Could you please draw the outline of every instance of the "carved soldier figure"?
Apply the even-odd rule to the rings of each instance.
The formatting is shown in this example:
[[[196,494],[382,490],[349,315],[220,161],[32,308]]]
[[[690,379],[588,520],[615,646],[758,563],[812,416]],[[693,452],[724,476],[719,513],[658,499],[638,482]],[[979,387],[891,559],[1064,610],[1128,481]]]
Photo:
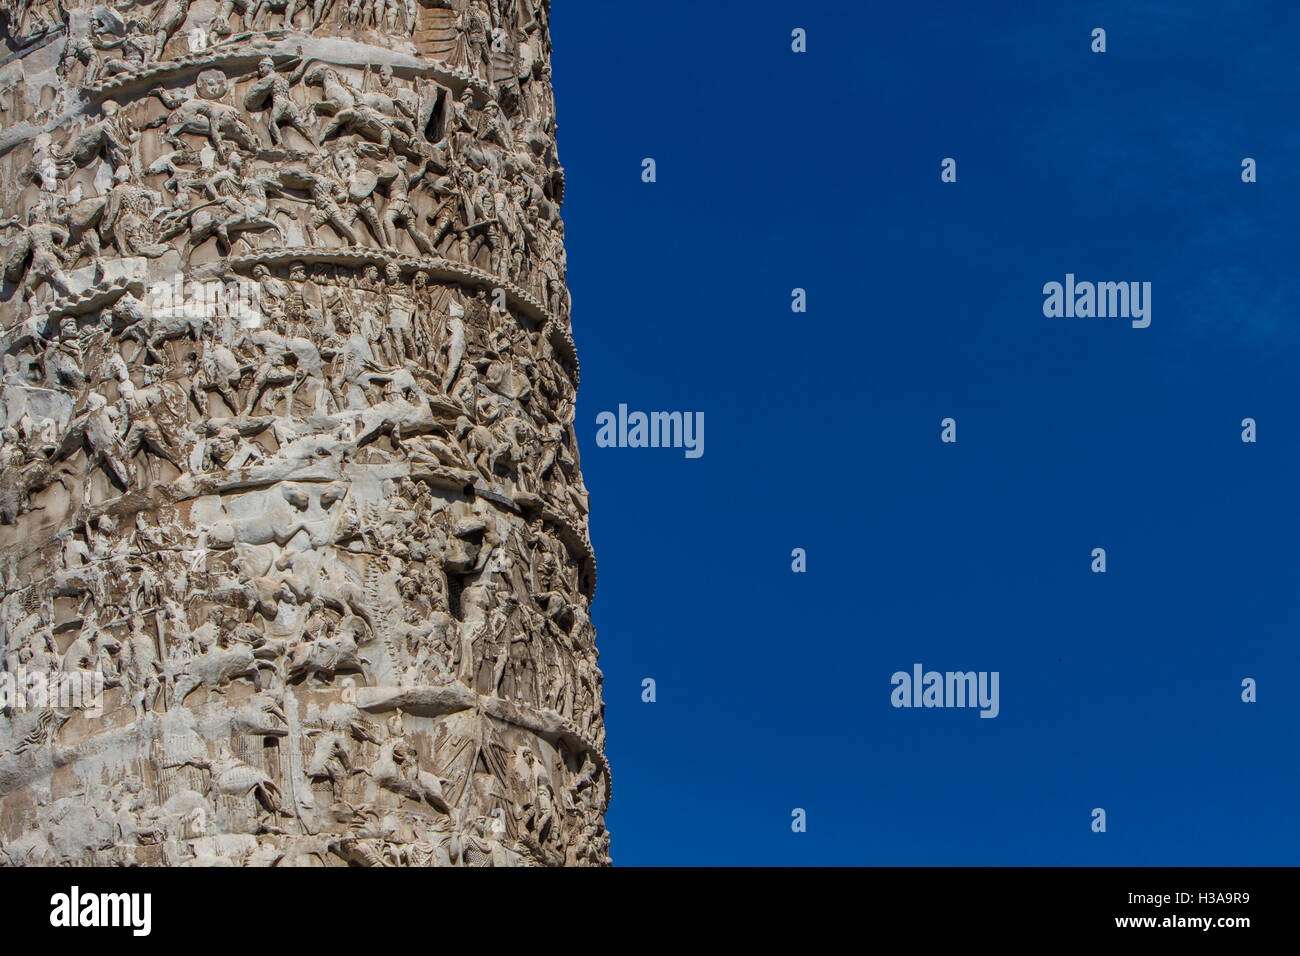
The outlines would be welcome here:
[[[68,231],[52,221],[49,206],[44,203],[39,203],[27,213],[27,224],[21,231],[16,243],[8,250],[5,260],[5,278],[13,282],[23,281],[24,293],[29,295],[43,284],[49,284],[61,295],[72,295],[72,285],[62,268],[70,256],[63,247],[69,237]]]
[[[164,0],[152,20],[153,33],[153,43],[147,58],[155,60],[161,59],[167,43],[185,21],[189,12],[190,0]]]
[[[102,116],[65,142],[55,160],[61,177],[69,176],[75,167],[89,165],[93,160],[103,157],[114,169],[130,161],[130,147],[117,122],[118,104],[112,100],[106,100],[99,106]]]
[[[118,58],[110,58],[103,61],[99,74],[105,77],[111,77],[119,74],[136,72],[142,69],[147,59],[153,51],[153,38],[145,32],[144,26],[137,20],[131,19],[126,22],[124,35],[110,39],[101,32],[93,36],[94,45],[101,50],[120,49],[123,55]]]
[[[328,223],[350,245],[356,245],[359,241],[351,226],[353,218],[346,216],[340,203],[349,201],[348,190],[343,184],[324,173],[323,167],[327,157],[323,154],[318,153],[311,156],[306,167],[295,167],[280,171],[280,181],[288,185],[307,188],[313,206],[307,222],[308,236],[313,244],[319,244],[317,229]]]
[[[492,21],[487,9],[480,0],[470,0],[457,20],[456,27],[459,33],[462,51],[458,59],[471,74],[486,82],[490,82],[492,78],[491,48],[493,29]]]
[[[385,265],[386,303],[387,324],[384,329],[384,338],[391,365],[398,366],[408,359],[413,359],[416,355],[411,329],[414,303],[401,280],[401,270],[396,262],[390,261]]]
[[[503,114],[499,103],[495,100],[491,100],[484,106],[484,116],[478,131],[478,138],[482,141],[495,144],[509,152],[514,152],[514,141],[509,122]]]
[[[244,233],[251,231],[273,229],[283,242],[283,232],[277,222],[269,216],[271,210],[267,187],[275,187],[272,179],[265,175],[253,175],[238,152],[232,151],[228,157],[226,167],[213,173],[205,185],[210,198],[219,202],[213,213],[212,228],[227,252],[231,251],[237,238],[247,243]],[[202,227],[194,227],[196,232]]]
[[[464,167],[459,167],[453,175],[440,177],[434,181],[432,188],[435,197],[439,198],[440,202],[435,212],[427,216],[428,220],[432,224],[427,238],[430,245],[434,250],[447,234],[456,232],[458,223],[468,223],[466,203],[467,186],[473,173]]]
[[[80,86],[88,87],[97,82],[100,66],[97,48],[92,37],[83,35],[74,38],[70,38],[65,47],[59,70],[66,76],[71,75],[73,63],[80,63],[82,67]]]
[[[454,102],[452,108],[452,117],[448,125],[448,133],[450,137],[458,133],[466,133],[477,136],[477,127],[476,112],[474,106],[474,91],[470,85],[466,85],[461,94]]]
[[[45,371],[45,381],[48,387],[55,388],[61,387],[79,392],[86,384],[86,378],[82,368],[82,361],[78,327],[75,319],[69,316],[60,321],[59,338],[47,346],[43,359]]]
[[[500,276],[507,279],[517,278],[522,270],[525,251],[524,214],[519,202],[523,189],[518,183],[510,186],[498,181],[493,196],[493,205],[498,217],[502,244]]]
[[[434,106],[431,101],[426,106],[421,104],[422,95],[417,90],[401,88],[394,82],[393,68],[390,64],[384,63],[372,74],[368,66],[366,76],[375,75],[379,90],[373,96],[387,100],[392,106],[381,111],[395,116],[400,112],[413,121],[415,130],[423,132],[427,127],[429,120],[429,113]],[[408,4],[414,0],[405,0]]]
[[[316,143],[299,107],[292,97],[290,80],[275,70],[274,61],[269,57],[262,57],[257,66],[258,79],[244,96],[244,105],[247,110],[266,109],[265,123],[272,145],[277,146],[282,144],[281,126],[287,125],[295,129],[310,143]]]
[[[462,167],[464,175],[461,182],[465,203],[465,211],[469,221],[461,231],[464,236],[474,234],[480,237],[480,248],[485,244],[489,251],[489,270],[495,274],[500,274],[503,251],[502,226],[497,213],[494,185],[490,171],[484,169],[482,177],[477,175],[467,167]],[[473,261],[474,251],[467,254],[467,260]]]
[[[135,386],[128,377],[123,377],[118,386],[128,428],[122,442],[125,458],[131,458],[145,450],[168,461],[182,474],[185,470],[172,439],[155,415],[155,410],[159,411],[173,431],[182,419],[163,388],[152,382],[142,388]],[[147,484],[146,464],[142,464],[139,476],[141,488]]]
[[[388,199],[383,217],[383,234],[386,245],[393,250],[398,249],[398,229],[404,231],[422,253],[433,255],[435,251],[434,244],[415,228],[417,222],[415,213],[409,199],[410,181],[407,174],[406,157],[397,154],[391,162],[380,163],[378,171],[379,182],[387,185]]]

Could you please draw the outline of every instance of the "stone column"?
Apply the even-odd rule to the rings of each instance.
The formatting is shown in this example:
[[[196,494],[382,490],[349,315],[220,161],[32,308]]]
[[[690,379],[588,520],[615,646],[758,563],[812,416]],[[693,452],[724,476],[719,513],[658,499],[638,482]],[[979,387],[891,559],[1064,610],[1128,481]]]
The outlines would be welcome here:
[[[588,610],[596,579],[573,418],[578,375],[565,282],[562,169],[556,155],[547,0],[160,0],[128,7],[85,0],[7,2],[0,14],[0,196],[4,218],[0,348],[4,360],[0,454],[0,691],[0,863],[367,865],[607,864],[603,817],[610,795],[598,656]]]

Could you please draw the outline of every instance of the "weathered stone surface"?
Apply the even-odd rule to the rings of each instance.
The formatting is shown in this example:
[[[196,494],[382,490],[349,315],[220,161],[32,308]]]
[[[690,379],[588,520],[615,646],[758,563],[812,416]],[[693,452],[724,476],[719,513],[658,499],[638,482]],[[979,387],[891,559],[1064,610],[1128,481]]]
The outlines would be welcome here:
[[[0,418],[0,640],[7,674],[102,675],[103,695],[87,701],[10,699],[0,713],[0,863],[370,865],[607,864],[609,841],[602,822],[610,794],[597,649],[588,611],[596,580],[573,420],[578,371],[569,318],[546,0],[27,0],[0,4],[0,197],[4,208]]]

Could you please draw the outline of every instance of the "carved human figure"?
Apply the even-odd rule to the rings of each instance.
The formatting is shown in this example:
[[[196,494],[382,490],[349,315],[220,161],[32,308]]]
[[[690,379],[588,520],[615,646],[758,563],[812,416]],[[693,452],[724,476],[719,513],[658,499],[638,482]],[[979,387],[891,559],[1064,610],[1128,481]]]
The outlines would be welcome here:
[[[470,0],[456,22],[456,28],[460,36],[461,50],[457,58],[473,75],[486,82],[491,81],[492,55],[491,49],[493,28],[492,20],[487,8],[480,0]]]
[[[49,204],[42,202],[28,210],[25,227],[20,230],[18,238],[6,253],[4,266],[5,278],[12,282],[22,282],[24,295],[29,295],[45,284],[52,286],[59,294],[72,295],[72,283],[62,269],[70,257],[64,246],[69,237],[68,231],[52,220]]]
[[[207,137],[217,156],[223,160],[234,146],[251,151],[260,145],[255,132],[239,110],[224,101],[228,88],[227,78],[219,69],[201,71],[195,82],[194,97],[189,97],[184,93],[155,88],[149,92],[158,98],[170,112],[165,119],[165,138],[174,148],[181,149],[186,144],[179,138],[182,133],[193,133]]]
[[[275,70],[274,61],[268,56],[259,60],[257,68],[257,80],[245,94],[243,102],[246,110],[265,110],[265,127],[273,146],[281,145],[283,138],[281,127],[286,125],[296,130],[311,144],[315,141],[301,110],[293,98],[290,79]]]

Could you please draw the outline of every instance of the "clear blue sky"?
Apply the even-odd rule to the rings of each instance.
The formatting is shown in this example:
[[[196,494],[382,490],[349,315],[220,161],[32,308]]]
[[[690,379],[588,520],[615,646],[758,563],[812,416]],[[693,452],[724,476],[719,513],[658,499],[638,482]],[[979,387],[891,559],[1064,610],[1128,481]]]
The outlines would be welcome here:
[[[958,3],[602,3],[555,0],[552,30],[574,328],[583,367],[577,420],[600,578],[595,602],[614,786],[610,823],[614,864],[1295,865],[1300,859],[1297,785],[1298,563],[1300,224],[1300,6],[1290,2]],[[1000,716],[981,720],[974,709],[893,709],[889,676],[918,662],[937,670],[999,671]],[[693,461],[674,449],[597,448],[595,417],[618,408],[704,412],[706,454]],[[1152,282],[1152,322],[1043,316],[1043,285],[1069,273],[1086,280]],[[940,443],[942,418],[957,419],[957,444]],[[808,313],[791,314],[792,288],[807,289]],[[956,158],[958,182],[940,183],[942,158]],[[807,29],[808,53],[790,52],[793,28]],[[808,573],[791,573],[794,547],[807,548]],[[1258,183],[1241,182],[1242,158],[1258,161]],[[1092,28],[1107,30],[1107,53],[1090,52]],[[1244,417],[1258,421],[1258,443],[1241,442]],[[1107,549],[1107,573],[1090,572],[1095,547]],[[1258,681],[1258,703],[1241,702],[1245,677]],[[807,810],[807,833],[791,832],[792,809]],[[641,182],[643,158],[657,160],[657,183]],[[1107,833],[1091,832],[1094,807],[1107,810]],[[657,702],[641,702],[644,677],[657,681]]]

